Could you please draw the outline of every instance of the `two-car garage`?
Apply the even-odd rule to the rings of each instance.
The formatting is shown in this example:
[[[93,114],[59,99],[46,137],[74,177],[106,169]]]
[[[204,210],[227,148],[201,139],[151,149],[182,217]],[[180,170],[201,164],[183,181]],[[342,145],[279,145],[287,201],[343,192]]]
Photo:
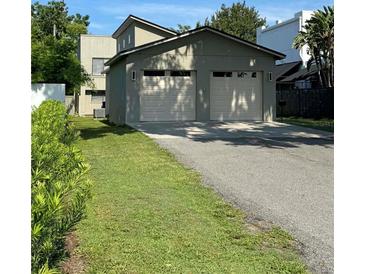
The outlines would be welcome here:
[[[197,79],[195,71],[163,70],[144,70],[142,73],[140,99],[140,121],[192,121],[196,120],[196,83]],[[210,120],[218,120],[222,121],[233,120],[262,120],[262,73],[253,71],[215,71],[210,73]]]
[[[109,120],[116,124],[147,122],[160,122],[191,121],[201,122],[214,121],[271,121],[275,119],[276,113],[276,104],[275,81],[272,76],[276,60],[284,58],[284,54],[269,49],[209,27],[205,26],[182,34],[162,39],[120,52],[104,64],[110,67],[109,74],[110,79]]]

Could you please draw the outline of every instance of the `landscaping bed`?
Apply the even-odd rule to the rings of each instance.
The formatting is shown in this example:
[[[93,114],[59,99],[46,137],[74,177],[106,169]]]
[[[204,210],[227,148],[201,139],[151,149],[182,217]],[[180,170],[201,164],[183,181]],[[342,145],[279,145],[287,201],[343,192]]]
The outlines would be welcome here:
[[[322,130],[330,132],[334,132],[334,120],[332,119],[312,119],[308,118],[288,117],[284,117],[282,118],[277,118],[277,121],[286,123],[296,125]]]
[[[200,174],[183,166],[168,152],[160,147],[151,139],[139,132],[127,127],[110,126],[104,121],[97,121],[90,118],[73,118],[74,124],[81,132],[81,139],[78,144],[91,166],[90,175],[93,185],[91,192],[93,197],[87,204],[87,218],[77,225],[78,246],[73,253],[84,261],[85,273],[307,273],[307,268],[300,260],[294,240],[285,232],[275,227],[268,227],[246,222],[244,213],[224,202],[220,196],[202,184]]]

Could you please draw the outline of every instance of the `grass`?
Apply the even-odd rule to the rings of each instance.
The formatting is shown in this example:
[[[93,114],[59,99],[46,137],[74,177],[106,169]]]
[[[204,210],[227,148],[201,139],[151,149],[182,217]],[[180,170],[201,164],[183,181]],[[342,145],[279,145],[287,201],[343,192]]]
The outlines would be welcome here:
[[[334,132],[334,120],[332,119],[311,119],[307,118],[287,117],[282,118],[284,119],[278,118],[277,121],[301,126],[306,127],[317,129],[330,132]]]
[[[295,248],[293,239],[285,232],[278,228],[260,229],[254,230],[245,222],[243,213],[224,202],[214,191],[202,185],[201,178],[198,173],[183,166],[169,153],[143,134],[128,127],[109,126],[101,121],[96,121],[90,118],[75,118],[74,122],[81,131],[80,147],[91,165],[90,176],[94,184],[92,191],[94,196],[87,205],[87,217],[79,224],[76,232],[79,239],[79,245],[76,250],[76,255],[85,259],[86,273],[307,273],[306,267],[301,261]]]

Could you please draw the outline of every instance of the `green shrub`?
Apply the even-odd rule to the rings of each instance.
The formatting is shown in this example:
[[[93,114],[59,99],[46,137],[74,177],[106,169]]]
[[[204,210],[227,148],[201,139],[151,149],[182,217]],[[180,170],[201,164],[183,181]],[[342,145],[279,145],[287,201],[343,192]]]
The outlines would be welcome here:
[[[89,168],[80,151],[74,144],[78,137],[77,132],[71,123],[63,104],[56,101],[50,100],[44,102],[32,112],[32,155],[31,164],[32,170],[31,193],[32,208],[31,208],[32,220],[31,234],[32,242],[32,273],[39,273],[49,268],[54,268],[65,254],[64,244],[66,236],[84,216],[85,208],[85,203],[90,194],[89,190],[90,184],[85,175]]]

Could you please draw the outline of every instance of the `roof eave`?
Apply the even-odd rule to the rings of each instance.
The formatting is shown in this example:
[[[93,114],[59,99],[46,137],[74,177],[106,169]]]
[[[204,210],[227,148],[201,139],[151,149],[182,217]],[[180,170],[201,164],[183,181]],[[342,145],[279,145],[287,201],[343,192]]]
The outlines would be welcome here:
[[[256,44],[239,38],[216,29],[206,26],[198,28],[179,34],[175,36],[161,39],[132,49],[117,53],[117,54],[106,62],[105,65],[110,65],[114,63],[121,57],[132,53],[138,51],[155,46],[159,45],[159,44],[182,38],[202,31],[207,30],[215,33],[229,38],[238,42],[254,48],[261,51],[265,52],[273,56],[277,60],[283,59],[287,56],[282,53],[276,51]]]
[[[137,21],[147,25],[149,25],[155,28],[170,34],[172,35],[176,35],[177,34],[175,31],[171,30],[168,29],[152,22],[146,20],[133,15],[129,15],[124,21],[112,35],[112,37],[116,39],[122,32],[123,27],[125,30],[133,21]]]

